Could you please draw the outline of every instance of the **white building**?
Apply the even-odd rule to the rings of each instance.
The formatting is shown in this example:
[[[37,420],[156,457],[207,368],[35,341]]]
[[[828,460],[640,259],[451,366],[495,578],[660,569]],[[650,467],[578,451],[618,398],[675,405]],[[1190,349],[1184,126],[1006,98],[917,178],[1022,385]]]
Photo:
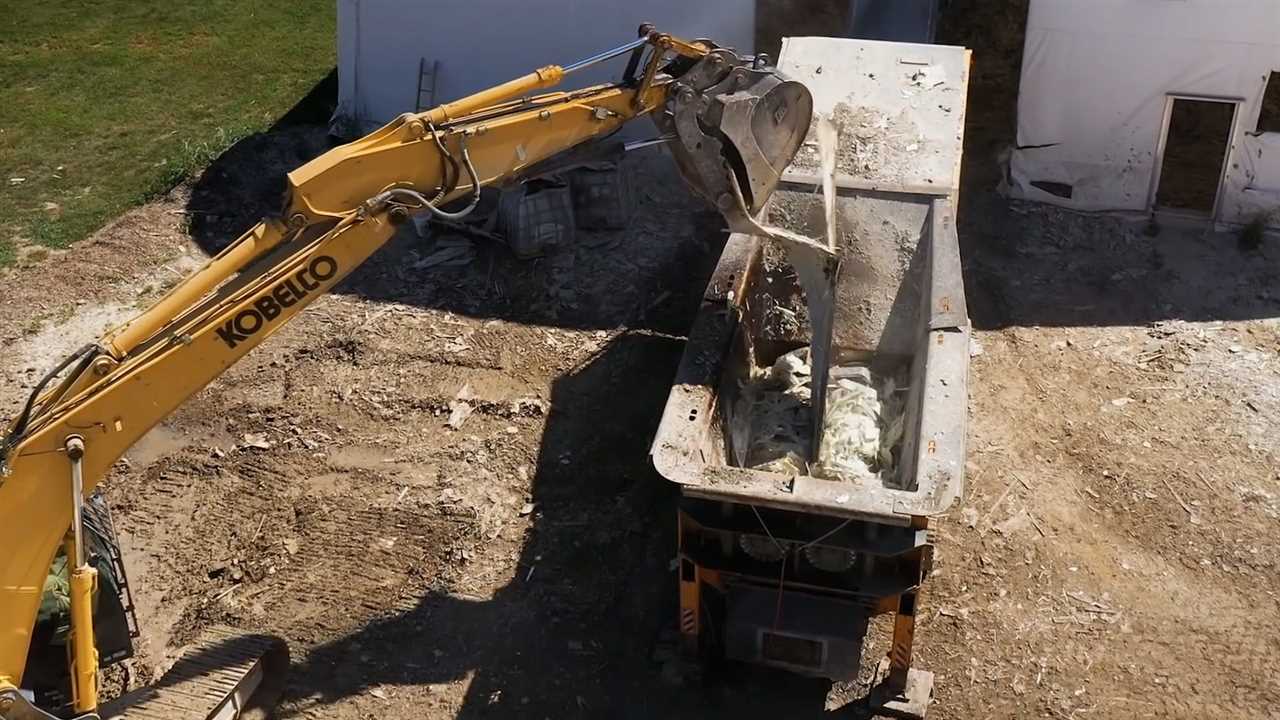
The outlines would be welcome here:
[[[755,27],[755,0],[647,0],[643,2],[612,0],[472,0],[448,2],[441,0],[337,0],[339,101],[334,128],[347,135],[369,132],[402,113],[453,100],[551,64],[565,65],[634,40],[640,23],[652,22],[662,31],[688,38],[709,37],[740,52],[751,52]],[[571,76],[566,82],[576,87],[619,79],[627,61],[623,57]]]
[[[1017,147],[1011,157],[1008,177],[1011,195],[1087,210],[1189,213],[1210,217],[1219,223],[1244,224],[1269,215],[1269,225],[1280,228],[1280,34],[1280,0],[1031,0],[1018,103]]]
[[[550,64],[564,65],[633,40],[640,23],[654,23],[659,30],[687,38],[708,37],[745,55],[754,52],[760,11],[764,10],[764,36],[811,34],[930,43],[939,15],[937,0],[584,0],[337,0],[339,103],[334,126],[341,135],[357,135],[375,129],[401,113],[456,99]],[[579,86],[618,79],[626,59],[589,69],[569,79],[572,85]],[[804,11],[813,5],[844,3],[845,22],[824,26]]]

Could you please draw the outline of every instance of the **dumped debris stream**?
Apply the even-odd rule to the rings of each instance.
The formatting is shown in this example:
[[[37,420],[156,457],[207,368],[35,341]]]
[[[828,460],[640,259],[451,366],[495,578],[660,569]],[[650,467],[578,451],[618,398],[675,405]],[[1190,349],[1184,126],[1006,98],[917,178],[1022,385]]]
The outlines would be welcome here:
[[[751,404],[741,421],[748,423],[745,462],[750,467],[836,479],[863,478],[892,467],[892,449],[902,435],[901,402],[895,400],[896,413],[885,414],[881,402],[895,396],[893,378],[873,379],[868,368],[860,364],[842,365],[833,372],[831,358],[839,248],[835,206],[835,176],[839,146],[839,130],[829,117],[818,116],[814,122],[822,178],[823,220],[820,239],[812,243],[783,242],[787,256],[803,289],[812,331],[808,347],[782,356],[758,381],[764,384],[746,390],[745,396]],[[897,437],[881,447],[882,429],[887,439]],[[887,383],[884,392],[876,389],[880,382]],[[811,469],[809,459],[817,460]]]

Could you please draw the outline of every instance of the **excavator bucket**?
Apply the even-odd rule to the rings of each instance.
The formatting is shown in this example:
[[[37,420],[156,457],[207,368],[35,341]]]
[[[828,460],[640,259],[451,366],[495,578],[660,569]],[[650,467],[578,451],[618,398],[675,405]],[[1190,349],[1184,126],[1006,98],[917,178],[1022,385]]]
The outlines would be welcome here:
[[[676,135],[675,150],[676,161],[685,180],[724,214],[732,230],[752,233],[757,227],[755,220],[807,136],[813,112],[812,96],[804,84],[791,80],[754,58],[743,59],[727,49],[717,48],[694,64],[679,77],[664,114],[656,120],[665,133]]]

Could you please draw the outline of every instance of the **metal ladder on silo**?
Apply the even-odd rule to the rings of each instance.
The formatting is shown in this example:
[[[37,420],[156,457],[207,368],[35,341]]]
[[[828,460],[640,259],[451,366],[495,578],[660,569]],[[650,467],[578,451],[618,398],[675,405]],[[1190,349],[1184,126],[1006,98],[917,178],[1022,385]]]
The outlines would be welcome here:
[[[439,60],[434,60],[429,63],[424,56],[420,61],[415,111],[420,112],[435,106],[436,85],[439,65]]]

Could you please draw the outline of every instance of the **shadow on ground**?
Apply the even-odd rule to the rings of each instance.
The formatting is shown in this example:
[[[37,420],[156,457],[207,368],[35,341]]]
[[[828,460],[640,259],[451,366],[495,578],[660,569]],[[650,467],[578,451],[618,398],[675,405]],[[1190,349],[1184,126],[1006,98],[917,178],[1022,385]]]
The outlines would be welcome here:
[[[286,718],[382,687],[383,692],[421,694],[421,686],[470,679],[466,698],[455,717],[599,717],[606,713],[619,718],[692,717],[804,717],[821,715],[827,685],[759,669],[738,668],[707,683],[680,683],[663,672],[664,635],[675,616],[676,585],[667,563],[674,555],[674,490],[653,472],[647,461],[648,446],[682,350],[682,342],[640,330],[622,336],[580,369],[555,381],[551,411],[537,463],[533,497],[540,518],[526,541],[514,579],[490,601],[443,593],[424,596],[412,610],[376,621],[355,633],[315,647],[295,669],[282,714]]]
[[[1199,223],[1152,227],[1147,223],[1108,216],[1090,215],[1030,204],[1013,203],[978,189],[970,194],[959,222],[969,308],[974,325],[982,330],[1012,326],[1140,326],[1168,320],[1202,321],[1280,318],[1280,244],[1271,238],[1255,249],[1241,248],[1239,233],[1216,233]]]

